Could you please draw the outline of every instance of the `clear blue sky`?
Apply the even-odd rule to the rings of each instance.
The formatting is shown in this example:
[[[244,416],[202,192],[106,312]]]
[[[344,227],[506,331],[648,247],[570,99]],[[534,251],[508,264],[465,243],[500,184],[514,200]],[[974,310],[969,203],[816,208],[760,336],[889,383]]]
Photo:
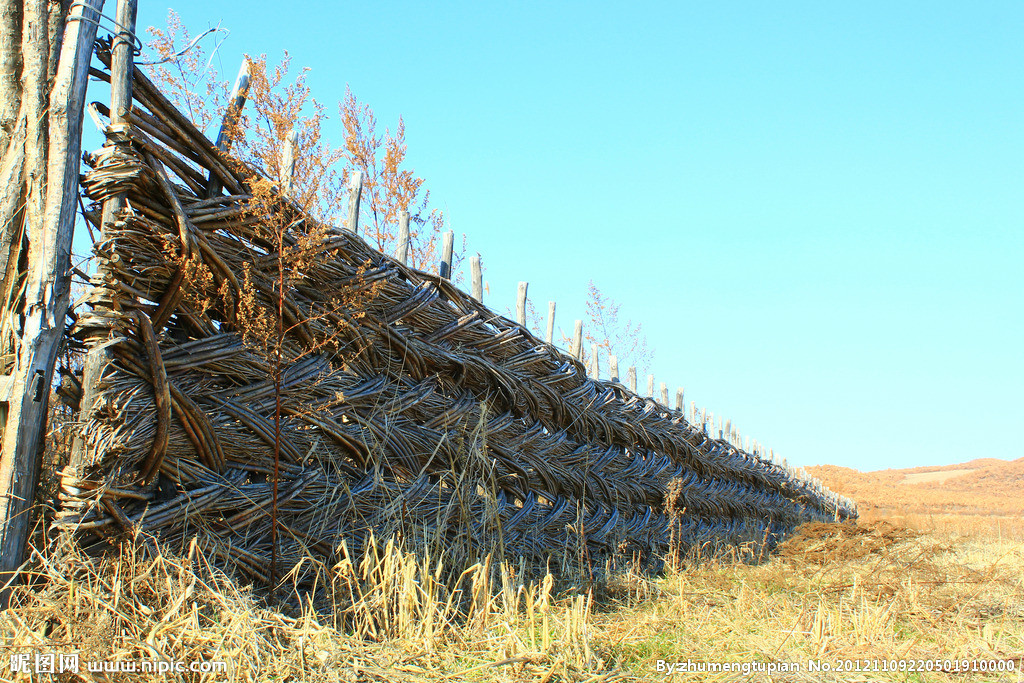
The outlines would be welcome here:
[[[514,301],[516,282],[526,280],[538,309],[555,298],[564,330],[582,315],[586,286],[591,278],[645,329],[655,351],[655,380],[685,386],[687,399],[734,420],[740,429],[798,465],[833,463],[866,470],[959,462],[978,457],[1021,458],[1024,373],[1022,309],[1024,290],[1024,2],[746,2],[594,3],[204,2],[176,0],[173,5],[194,32],[220,22],[232,32],[219,53],[226,78],[233,78],[242,53],[292,54],[294,65],[311,67],[309,82],[319,100],[334,105],[347,86],[388,126],[405,117],[410,161],[471,251],[482,253],[491,290],[487,304],[502,310]],[[164,25],[167,5],[141,0],[139,25]]]

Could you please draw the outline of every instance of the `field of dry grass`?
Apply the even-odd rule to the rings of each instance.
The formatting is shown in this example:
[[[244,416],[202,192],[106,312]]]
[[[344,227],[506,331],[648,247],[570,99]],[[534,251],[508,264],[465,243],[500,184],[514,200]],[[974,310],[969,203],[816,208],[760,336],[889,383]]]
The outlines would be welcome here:
[[[866,472],[831,465],[805,468],[811,475],[819,478],[831,489],[857,500],[862,522],[885,519],[917,529],[971,535],[981,535],[1024,540],[1024,458],[1011,461],[986,458],[942,467],[923,467],[898,470],[894,469]]]
[[[117,555],[93,561],[73,554],[41,563],[39,589],[23,593],[17,608],[0,613],[0,640],[12,654],[80,653],[80,677],[60,676],[56,680],[117,681],[141,680],[137,672],[85,672],[86,660],[140,667],[142,662],[227,662],[227,671],[206,674],[182,670],[164,680],[197,681],[422,681],[430,680],[569,681],[958,681],[966,678],[955,667],[1012,661],[1014,672],[969,673],[971,681],[1019,681],[1024,654],[1024,542],[923,533],[881,522],[864,525],[807,525],[768,560],[756,563],[741,550],[728,557],[702,558],[696,551],[680,566],[655,579],[624,572],[598,591],[560,590],[551,579],[523,584],[515,567],[478,566],[464,576],[457,593],[433,581],[438,566],[386,546],[362,563],[338,567],[338,581],[323,588],[340,609],[333,617],[298,603],[274,606],[204,564],[197,555],[184,558],[163,554],[140,538]],[[688,660],[694,667],[729,665],[729,672],[668,672]],[[11,672],[6,655],[0,663],[0,680],[50,680]],[[854,665],[873,670],[846,672],[810,671],[811,661],[826,666]],[[909,662],[947,671],[899,672]],[[800,668],[768,675],[767,664]],[[742,666],[755,667],[745,678]]]
[[[0,613],[0,680],[133,681],[472,681],[826,681],[1023,681],[1024,660],[1024,551],[1019,518],[992,526],[980,512],[986,504],[1009,520],[1014,510],[995,487],[940,513],[934,506],[949,498],[934,482],[901,483],[909,472],[870,473],[882,494],[866,502],[869,520],[858,525],[808,524],[769,558],[755,558],[743,547],[726,556],[703,557],[699,548],[658,578],[622,571],[600,586],[525,580],[522,567],[491,565],[485,558],[452,585],[444,580],[443,561],[410,555],[387,543],[360,560],[343,560],[333,570],[331,583],[301,600],[273,601],[210,567],[195,548],[184,558],[162,550],[150,538],[136,537],[107,558],[87,558],[67,547],[36,556],[34,588],[20,592],[14,608]],[[31,670],[40,655],[79,654],[79,674],[35,675],[11,670],[11,654]],[[890,504],[878,481],[899,492],[931,492],[900,515],[923,531],[881,520]],[[1003,465],[974,462],[972,472],[947,479],[969,488]],[[222,663],[226,668],[216,672],[188,671],[189,664]],[[144,666],[182,667],[157,676],[138,672]],[[995,662],[1014,671],[974,671]],[[88,671],[89,662],[102,662],[107,671]],[[844,481],[866,486],[846,471]]]

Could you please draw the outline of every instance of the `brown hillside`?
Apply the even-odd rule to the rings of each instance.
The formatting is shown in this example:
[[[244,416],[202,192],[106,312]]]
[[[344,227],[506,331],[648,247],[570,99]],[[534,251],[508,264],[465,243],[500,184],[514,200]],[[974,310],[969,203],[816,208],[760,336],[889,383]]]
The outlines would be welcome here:
[[[982,458],[959,464],[862,472],[849,468],[831,465],[806,467],[811,475],[819,478],[830,488],[857,501],[863,520],[890,519],[921,528],[940,528],[945,530],[965,532],[987,532],[1024,538],[1024,458],[1009,461],[992,458]]]

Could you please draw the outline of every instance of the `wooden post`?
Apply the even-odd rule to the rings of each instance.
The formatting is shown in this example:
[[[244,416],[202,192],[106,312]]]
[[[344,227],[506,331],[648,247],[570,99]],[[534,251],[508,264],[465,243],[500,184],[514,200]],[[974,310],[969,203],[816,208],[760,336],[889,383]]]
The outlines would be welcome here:
[[[722,419],[720,415],[717,420],[717,425],[718,439],[722,441],[724,437]]]
[[[78,177],[81,153],[81,136],[88,71],[103,0],[82,0],[71,5],[52,87],[48,87],[48,63],[51,46],[47,44],[47,32],[39,30],[41,23],[37,3],[26,3],[23,48],[23,104],[27,107],[24,169],[26,177],[33,179],[24,200],[25,224],[31,226],[23,311],[12,376],[6,381],[10,394],[0,459],[0,587],[14,583],[32,524],[30,510],[35,498],[41,462],[41,440],[45,431],[49,389],[69,303],[72,232],[79,194]],[[119,2],[117,16],[132,31],[135,2]],[[19,195],[20,187],[6,187],[5,193]],[[6,606],[7,590],[1,590],[0,607]]]
[[[627,385],[632,393],[637,393],[637,374],[635,366],[630,366],[627,371]]]
[[[591,348],[591,352],[589,373],[591,378],[596,380],[600,378],[599,361],[599,344],[593,343]]]
[[[521,326],[526,327],[526,308],[527,300],[528,282],[522,281],[518,285],[517,302],[516,313],[517,321]]]
[[[546,338],[547,343],[553,344],[554,328],[556,305],[556,301],[550,301],[548,314]]]
[[[725,420],[724,434],[726,442],[731,442],[732,438],[732,428],[731,419]]]
[[[698,413],[696,408],[695,401],[691,401],[690,408],[691,422],[696,422]]]
[[[399,231],[395,255],[395,258],[404,265],[408,265],[408,259],[410,243],[410,228],[409,230],[410,215],[407,210],[403,210],[400,214],[399,225]]]
[[[361,193],[363,182],[363,171],[357,170],[352,172],[349,183],[349,203],[348,218],[346,224],[346,229],[358,235],[358,221]]]
[[[216,141],[216,146],[225,152],[229,151],[234,137],[237,132],[237,124],[246,101],[250,85],[249,62],[244,56],[240,69],[229,97],[229,105],[222,122]],[[212,171],[207,183],[206,198],[218,197],[223,189],[219,178]],[[115,108],[112,101],[111,112],[112,122]],[[115,68],[112,54],[112,73]]]
[[[293,192],[293,185],[296,161],[296,152],[298,144],[298,131],[293,129],[286,138],[281,157],[281,192],[286,197],[291,197]]]
[[[646,396],[654,399],[654,389],[655,385],[654,381],[654,377],[653,373],[648,375],[647,389]]]
[[[581,360],[582,356],[582,340],[583,320],[576,320],[575,323],[572,345],[570,351],[571,355],[578,360]]]
[[[676,410],[678,411],[682,411],[685,405],[684,387],[678,387],[675,398]]]
[[[472,286],[472,295],[478,302],[483,303],[483,286],[482,277],[481,260],[479,255],[475,255],[470,258]]]
[[[451,279],[451,273],[453,253],[453,245],[454,235],[453,231],[446,231],[443,236],[442,256],[439,268],[439,276],[445,279]]]
[[[668,408],[669,404],[669,397],[667,383],[661,381],[660,385],[661,403]],[[679,408],[676,409],[679,410]]]
[[[618,369],[617,357],[614,355],[609,355],[609,364],[610,380],[613,382],[619,382]]]

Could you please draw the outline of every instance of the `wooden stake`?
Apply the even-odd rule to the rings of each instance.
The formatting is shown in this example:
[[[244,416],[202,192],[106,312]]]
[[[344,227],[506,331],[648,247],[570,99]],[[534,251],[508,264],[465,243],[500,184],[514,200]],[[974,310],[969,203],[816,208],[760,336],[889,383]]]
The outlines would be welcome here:
[[[23,97],[30,97],[43,108],[28,117],[30,127],[26,136],[26,175],[35,177],[36,187],[25,200],[26,224],[31,225],[34,244],[28,256],[28,276],[24,297],[24,314],[13,375],[7,382],[10,394],[0,460],[0,586],[15,581],[14,573],[23,561],[27,538],[34,521],[29,511],[35,499],[42,454],[40,443],[45,432],[49,390],[69,302],[70,283],[69,270],[73,227],[79,194],[78,177],[81,154],[81,132],[89,67],[103,0],[83,0],[71,4],[52,88],[47,87],[47,62],[49,50],[43,30],[24,43]],[[118,6],[117,17],[134,16],[134,2]],[[6,607],[7,591],[3,591],[0,607]],[[20,188],[7,188],[6,192],[20,193]],[[40,25],[32,20],[26,28]]]
[[[581,360],[582,354],[583,320],[576,320],[575,322],[573,338],[571,349],[570,351],[572,356],[578,360]]]
[[[668,407],[669,403],[669,397],[667,383],[661,381],[660,386],[661,402],[664,406]],[[676,409],[679,410],[679,408]]]
[[[349,185],[349,204],[348,217],[345,228],[358,235],[358,221],[360,201],[363,182],[363,171],[357,170],[351,173]]]
[[[591,378],[596,380],[600,378],[599,361],[599,348],[598,344],[594,343],[591,348],[591,352],[589,373]]]
[[[548,344],[553,344],[554,328],[556,305],[556,301],[549,301],[549,307],[547,325],[546,340]]]
[[[443,236],[442,256],[439,268],[439,276],[445,279],[451,279],[451,273],[453,254],[453,247],[454,235],[453,231],[446,231]]]
[[[630,366],[627,371],[627,385],[632,393],[637,393],[637,374],[635,366]]]
[[[403,210],[400,214],[399,225],[399,231],[395,255],[395,258],[404,265],[408,265],[408,259],[410,243],[410,228],[409,230],[410,215],[407,210]]]
[[[676,410],[678,411],[682,411],[685,405],[684,387],[678,387],[675,398]]]
[[[298,144],[298,131],[293,129],[288,135],[284,144],[281,157],[281,192],[286,197],[291,197],[293,192],[293,184],[296,161],[296,152]]]
[[[481,260],[479,255],[475,255],[470,258],[471,267],[472,289],[472,295],[478,302],[483,303],[483,284],[482,277]]]
[[[517,321],[521,326],[526,327],[526,308],[527,300],[528,282],[520,281],[518,285],[516,316]]]
[[[610,380],[613,382],[619,382],[618,369],[617,357],[613,355],[609,355],[609,364]]]
[[[237,126],[241,112],[245,105],[250,84],[249,63],[244,56],[240,69],[229,97],[230,104],[224,116],[216,141],[216,146],[226,152],[230,150],[233,139],[237,131]],[[221,194],[222,186],[219,178],[211,172],[207,185],[206,198],[212,198]],[[113,119],[115,107],[112,100],[111,113]],[[116,67],[112,62],[112,74]]]

